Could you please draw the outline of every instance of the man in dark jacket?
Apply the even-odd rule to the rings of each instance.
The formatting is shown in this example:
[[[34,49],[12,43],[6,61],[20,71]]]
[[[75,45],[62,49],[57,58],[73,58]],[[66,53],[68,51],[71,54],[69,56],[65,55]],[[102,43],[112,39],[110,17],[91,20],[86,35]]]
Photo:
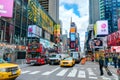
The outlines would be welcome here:
[[[104,62],[104,58],[105,57],[101,56],[99,58],[99,64],[100,74],[101,76],[105,73],[103,73]]]
[[[114,67],[117,68],[117,56],[118,55],[114,54],[113,59]]]

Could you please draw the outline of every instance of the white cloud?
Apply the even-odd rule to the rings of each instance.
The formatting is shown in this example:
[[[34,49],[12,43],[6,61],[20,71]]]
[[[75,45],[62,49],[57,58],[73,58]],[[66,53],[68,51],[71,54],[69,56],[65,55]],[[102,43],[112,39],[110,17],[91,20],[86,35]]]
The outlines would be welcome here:
[[[62,21],[63,33],[64,35],[66,29],[69,33],[70,27],[71,18],[72,16],[72,21],[76,23],[77,28],[77,32],[80,34],[80,38],[81,42],[84,42],[84,40],[85,32],[88,26],[88,17],[89,19],[88,10],[88,6],[89,8],[88,4],[89,6],[88,1],[90,0],[60,0],[60,9],[59,7],[60,11],[59,10],[60,14],[59,12],[60,16],[60,20]],[[78,6],[78,10],[80,14],[80,17],[76,15],[73,11],[73,9],[68,10],[64,8],[64,3],[69,4],[77,4]],[[82,44],[84,43],[80,43]]]

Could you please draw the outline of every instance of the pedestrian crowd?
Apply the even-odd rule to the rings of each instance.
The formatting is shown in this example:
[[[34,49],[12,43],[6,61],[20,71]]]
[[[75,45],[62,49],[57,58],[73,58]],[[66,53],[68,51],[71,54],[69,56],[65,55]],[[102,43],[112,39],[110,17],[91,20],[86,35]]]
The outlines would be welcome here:
[[[109,70],[108,67],[110,65],[114,66],[114,68],[116,68],[120,69],[120,52],[119,54],[115,53],[110,54],[106,53],[104,56],[100,56],[99,59],[98,64],[99,62],[100,73],[101,77],[104,73],[103,72],[103,68],[107,69],[108,71],[108,76],[110,72]]]

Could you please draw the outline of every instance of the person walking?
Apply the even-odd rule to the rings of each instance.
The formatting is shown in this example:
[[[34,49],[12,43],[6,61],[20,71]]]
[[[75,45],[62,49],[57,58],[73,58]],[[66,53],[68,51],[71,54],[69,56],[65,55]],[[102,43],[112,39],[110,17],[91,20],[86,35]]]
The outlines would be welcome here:
[[[104,62],[104,58],[105,57],[101,56],[99,58],[99,64],[100,74],[101,76],[105,73],[103,73]]]
[[[117,68],[117,55],[115,54],[114,53],[113,58],[114,67]]]
[[[109,61],[109,56],[106,52],[105,59],[105,65],[107,68]]]
[[[119,53],[117,61],[118,63],[118,67],[120,70],[120,53]]]

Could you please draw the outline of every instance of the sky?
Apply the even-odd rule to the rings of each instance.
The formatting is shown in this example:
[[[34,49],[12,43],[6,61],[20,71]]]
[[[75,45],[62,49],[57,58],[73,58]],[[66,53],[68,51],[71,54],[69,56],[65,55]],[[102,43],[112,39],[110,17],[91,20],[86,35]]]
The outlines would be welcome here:
[[[71,19],[72,17],[72,22],[76,22],[75,23],[77,27],[77,31],[80,35],[80,44],[83,52],[84,45],[83,47],[85,38],[85,33],[87,29],[89,22],[89,0],[59,0],[60,2],[59,11],[60,9],[59,14],[60,16],[59,17],[62,22],[62,29],[63,27],[62,31],[64,35],[65,33],[66,29],[69,34],[70,26]]]

